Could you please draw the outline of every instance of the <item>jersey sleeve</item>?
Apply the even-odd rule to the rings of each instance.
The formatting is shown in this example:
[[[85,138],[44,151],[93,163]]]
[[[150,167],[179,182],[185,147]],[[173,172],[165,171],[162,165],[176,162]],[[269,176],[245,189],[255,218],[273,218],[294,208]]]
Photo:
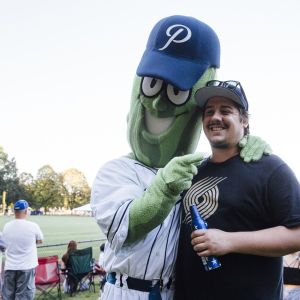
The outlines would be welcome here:
[[[114,160],[104,165],[99,171],[93,184],[91,196],[91,204],[96,220],[102,231],[106,235],[111,248],[115,251],[118,251],[122,246],[127,238],[129,218],[129,206],[132,200],[136,199],[142,196],[145,188],[139,179],[138,175],[132,165],[123,160]]]

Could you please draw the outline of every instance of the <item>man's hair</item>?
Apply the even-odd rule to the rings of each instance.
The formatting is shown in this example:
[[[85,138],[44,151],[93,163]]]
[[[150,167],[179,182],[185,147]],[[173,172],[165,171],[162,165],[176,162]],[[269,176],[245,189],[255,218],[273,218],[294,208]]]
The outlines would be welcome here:
[[[239,112],[240,118],[241,121],[245,121],[244,120],[248,121],[248,125],[245,129],[244,127],[244,136],[248,135],[249,134],[250,134],[249,117],[249,113],[245,109],[240,106],[235,104],[235,105],[237,108]]]
[[[26,208],[27,209],[19,210],[14,210],[14,211],[15,216],[17,214],[18,215],[25,214],[23,213],[27,214],[28,209]]]

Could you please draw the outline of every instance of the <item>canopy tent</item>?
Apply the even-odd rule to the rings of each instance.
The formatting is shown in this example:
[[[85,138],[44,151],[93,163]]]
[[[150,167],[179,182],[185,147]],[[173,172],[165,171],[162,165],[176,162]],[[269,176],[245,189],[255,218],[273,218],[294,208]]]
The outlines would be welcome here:
[[[79,215],[92,216],[92,210],[90,206],[90,204],[87,204],[73,209],[72,210],[71,214],[74,215]]]
[[[85,211],[87,212],[92,211],[90,204],[89,203],[87,204],[73,209],[73,211]]]

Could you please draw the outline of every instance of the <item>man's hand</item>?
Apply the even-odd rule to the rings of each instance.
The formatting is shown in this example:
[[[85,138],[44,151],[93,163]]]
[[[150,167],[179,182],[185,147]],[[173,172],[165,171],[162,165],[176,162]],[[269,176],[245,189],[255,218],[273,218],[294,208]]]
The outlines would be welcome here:
[[[95,274],[104,275],[106,274],[106,272],[103,267],[96,263],[94,267]]]
[[[247,135],[243,137],[239,143],[239,147],[242,148],[240,155],[243,159],[245,162],[256,161],[257,161],[262,158],[263,155],[269,155],[273,152],[272,151],[271,147],[263,140],[259,137],[250,135]]]
[[[206,230],[196,230],[192,232],[191,239],[192,237],[191,243],[193,247],[194,251],[196,251],[198,256],[219,256],[227,254],[231,252],[231,246],[228,232],[223,231],[216,229],[208,229]]]
[[[218,229],[196,230],[191,235],[192,240],[191,243],[198,256],[218,256],[230,253],[236,253],[274,257],[283,256],[298,251],[300,248],[300,226],[289,228],[282,226],[277,226],[269,228],[255,231],[233,232],[226,232]]]

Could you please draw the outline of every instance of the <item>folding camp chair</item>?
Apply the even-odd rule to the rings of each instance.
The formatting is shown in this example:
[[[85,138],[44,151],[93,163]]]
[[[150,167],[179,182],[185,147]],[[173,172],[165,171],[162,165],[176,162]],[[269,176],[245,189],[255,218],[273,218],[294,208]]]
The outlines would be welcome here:
[[[95,290],[93,268],[92,247],[87,248],[74,250],[69,253],[69,257],[67,267],[65,274],[66,275],[67,291],[71,297],[77,290],[79,286],[80,291],[85,288],[84,285],[86,285],[89,290],[92,286],[95,293]]]
[[[35,283],[36,289],[40,291],[35,299],[39,298],[46,295],[50,298],[57,299],[61,299],[60,275],[58,263],[58,257],[56,254],[55,256],[41,257],[38,258],[38,262],[39,264],[36,268]],[[57,286],[57,296],[52,294],[51,291]]]
[[[293,285],[300,285],[300,252],[295,252],[297,253],[292,253],[288,255],[284,256],[284,263],[283,278],[284,284]]]

